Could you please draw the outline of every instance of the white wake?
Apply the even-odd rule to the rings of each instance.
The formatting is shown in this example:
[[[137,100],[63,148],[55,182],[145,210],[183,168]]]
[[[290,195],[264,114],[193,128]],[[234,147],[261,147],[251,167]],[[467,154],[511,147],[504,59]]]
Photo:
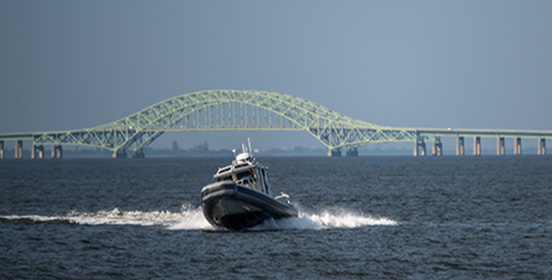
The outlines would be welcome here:
[[[287,229],[316,229],[349,228],[356,228],[368,226],[386,225],[391,226],[398,225],[398,223],[390,219],[374,217],[358,213],[343,209],[335,209],[333,210],[324,210],[319,213],[311,213],[299,211],[299,217],[276,220],[270,220],[254,228],[254,230]]]
[[[175,213],[168,211],[151,211],[147,212],[137,211],[122,211],[116,208],[109,211],[100,211],[91,213],[74,211],[64,215],[43,216],[41,215],[8,215],[0,216],[0,219],[15,220],[30,220],[36,222],[42,222],[65,221],[73,224],[90,225],[131,225],[160,227],[172,230],[215,230],[203,216],[201,207],[195,207],[185,204],[180,211]],[[299,217],[276,220],[270,220],[252,229],[255,230],[274,230],[297,229],[318,229],[345,228],[354,228],[379,225],[397,225],[397,222],[386,218],[380,218],[353,212],[347,210],[340,209],[336,210],[325,210],[318,213],[299,212]]]

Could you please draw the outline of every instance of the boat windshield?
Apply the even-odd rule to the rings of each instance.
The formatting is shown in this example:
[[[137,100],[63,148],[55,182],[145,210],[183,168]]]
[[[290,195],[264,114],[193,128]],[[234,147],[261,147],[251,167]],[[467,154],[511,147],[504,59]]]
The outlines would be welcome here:
[[[217,181],[226,181],[228,180],[232,181],[232,176],[230,175],[222,177],[217,177],[216,176],[215,181],[219,182]]]
[[[256,165],[248,162],[248,163],[233,164],[232,166],[225,167],[220,169],[214,177],[216,182],[225,181],[233,181],[244,186],[246,186],[270,195],[272,195],[267,170],[261,166]]]
[[[255,183],[256,180],[252,169],[247,169],[247,170],[240,172],[236,173],[236,182],[246,185],[250,185]]]
[[[239,180],[246,180],[252,178],[254,178],[254,174],[253,174],[252,170],[248,169],[250,170],[243,171],[245,172],[236,173],[236,179]]]

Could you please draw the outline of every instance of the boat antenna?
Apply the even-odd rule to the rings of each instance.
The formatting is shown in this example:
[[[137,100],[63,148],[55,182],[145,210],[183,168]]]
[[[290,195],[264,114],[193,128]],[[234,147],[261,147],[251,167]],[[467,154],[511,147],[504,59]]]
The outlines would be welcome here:
[[[249,137],[247,137],[248,142],[248,146],[249,152],[251,157],[253,157],[253,151],[251,147],[251,142]]]

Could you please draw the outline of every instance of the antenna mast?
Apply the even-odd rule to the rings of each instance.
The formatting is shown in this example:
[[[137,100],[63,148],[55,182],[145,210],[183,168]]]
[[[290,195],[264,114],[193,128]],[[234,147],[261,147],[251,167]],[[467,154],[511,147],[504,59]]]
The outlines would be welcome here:
[[[249,137],[247,138],[248,142],[248,147],[250,155],[253,156],[253,151],[251,147],[251,142]]]

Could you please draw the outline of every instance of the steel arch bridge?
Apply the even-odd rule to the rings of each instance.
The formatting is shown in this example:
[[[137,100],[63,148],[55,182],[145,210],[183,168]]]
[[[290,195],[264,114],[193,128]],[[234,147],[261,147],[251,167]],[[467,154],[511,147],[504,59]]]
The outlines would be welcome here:
[[[126,151],[133,151],[136,157],[143,157],[143,150],[165,132],[178,131],[268,130],[306,131],[329,149],[328,155],[340,155],[342,147],[348,149],[353,156],[358,154],[356,148],[376,143],[414,141],[414,156],[421,149],[420,155],[425,155],[425,140],[433,139],[433,151],[435,155],[442,155],[441,137],[457,137],[457,155],[464,155],[464,137],[474,137],[474,155],[480,155],[480,137],[497,137],[497,155],[504,155],[504,137],[512,137],[515,141],[514,154],[521,154],[521,137],[538,139],[538,154],[546,154],[546,138],[552,138],[552,131],[464,129],[448,129],[401,128],[381,126],[351,118],[304,99],[274,92],[246,90],[210,90],[185,94],[165,100],[119,120],[88,129],[64,131],[0,134],[0,159],[4,158],[4,140],[15,140],[15,158],[22,158],[22,140],[32,141],[31,157],[34,158],[37,150],[43,158],[45,144],[52,144],[52,157],[61,158],[61,145],[80,145],[104,148],[113,151],[113,157],[126,157]]]
[[[397,128],[380,126],[348,117],[322,106],[301,98],[274,92],[247,90],[210,90],[185,94],[165,100],[119,120],[87,129],[65,131],[32,133],[32,141],[35,146],[48,144],[57,145],[81,145],[98,147],[110,150],[114,153],[128,151],[140,152],[165,132],[178,131],[213,131],[236,130],[268,130],[307,131],[331,151],[342,148],[354,149],[370,144],[399,141],[416,141],[416,129]]]

